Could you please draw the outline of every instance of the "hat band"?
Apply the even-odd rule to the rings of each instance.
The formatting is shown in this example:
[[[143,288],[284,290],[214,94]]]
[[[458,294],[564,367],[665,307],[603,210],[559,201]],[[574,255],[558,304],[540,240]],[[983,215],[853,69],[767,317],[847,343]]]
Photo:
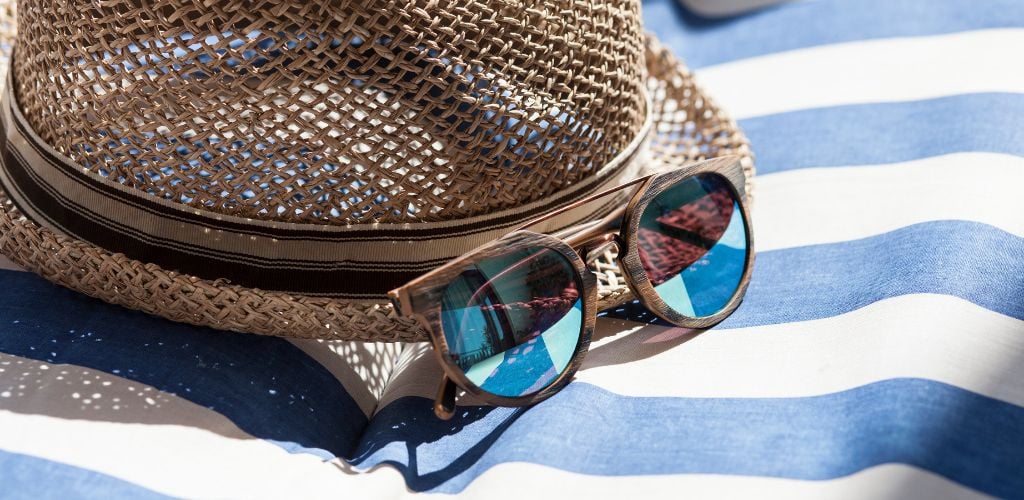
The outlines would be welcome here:
[[[35,223],[136,260],[210,280],[222,279],[237,285],[265,290],[352,299],[384,298],[386,292],[482,244],[502,236],[532,218],[570,204],[594,192],[636,175],[645,158],[652,122],[649,111],[641,130],[629,145],[595,175],[553,195],[522,206],[456,221],[338,226],[268,221],[213,213],[154,197],[92,173],[51,147],[36,134],[19,109],[14,93],[15,86],[10,71],[0,104],[0,183],[19,210]],[[612,199],[602,207],[581,206],[539,225],[535,230],[552,232],[605,213],[621,202]]]

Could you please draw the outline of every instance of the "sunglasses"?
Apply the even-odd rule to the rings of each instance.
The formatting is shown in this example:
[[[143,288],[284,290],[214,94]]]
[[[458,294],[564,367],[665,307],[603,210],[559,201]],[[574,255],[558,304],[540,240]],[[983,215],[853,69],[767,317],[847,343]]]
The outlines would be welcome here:
[[[435,414],[445,420],[455,415],[457,387],[490,405],[525,406],[547,399],[569,383],[587,352],[596,320],[597,282],[588,265],[614,245],[624,280],[641,303],[657,317],[683,328],[706,328],[723,320],[737,308],[748,284],[754,258],[753,243],[744,191],[745,177],[739,157],[722,157],[642,177],[532,220],[520,228],[388,293],[399,314],[417,319],[427,329],[445,374],[434,404]],[[628,188],[635,188],[627,203],[601,219],[549,235],[528,231],[529,227],[564,212],[602,198],[628,194]]]

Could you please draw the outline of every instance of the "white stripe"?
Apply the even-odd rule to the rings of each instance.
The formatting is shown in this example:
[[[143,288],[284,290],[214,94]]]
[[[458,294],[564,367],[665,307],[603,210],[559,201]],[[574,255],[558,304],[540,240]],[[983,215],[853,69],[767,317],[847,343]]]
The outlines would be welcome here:
[[[327,462],[307,453],[290,454],[278,446],[244,433],[224,416],[183,399],[116,376],[71,365],[54,365],[4,354],[0,358],[0,448],[71,465],[116,477],[164,494],[193,498],[281,498],[334,497],[341,491],[354,498],[397,498],[406,491],[402,478],[393,470],[371,474],[354,474],[338,460]]]
[[[1024,42],[1024,29],[990,29],[932,36],[870,40],[820,46],[762,56],[708,67],[697,72],[696,77],[702,87],[710,90],[717,103],[738,119],[809,108],[859,103],[916,100],[963,93],[986,92],[1024,92],[1024,58],[1020,55]]]
[[[11,262],[8,258],[1,254],[0,255],[0,269],[12,270],[17,271],[22,271],[23,269],[15,263]]]
[[[187,497],[273,498],[278,497],[332,497],[343,491],[350,497],[399,498],[408,496],[400,475],[392,467],[379,467],[368,473],[355,473],[338,461],[324,462],[308,454],[287,454],[278,447],[245,434],[219,414],[154,389],[101,372],[65,365],[52,365],[5,354],[0,359],[2,387],[0,405],[0,448],[72,465],[116,477],[164,494]],[[972,491],[921,470],[901,465],[882,465],[848,477],[825,481],[801,481],[785,479],[714,475],[588,476],[532,464],[506,463],[490,469],[470,484],[464,496],[497,499],[515,495],[520,498],[542,498],[570,491],[598,498],[624,498],[656,497],[681,492],[698,496],[775,496],[779,497],[872,496],[914,493],[913,498],[929,498],[935,495],[977,496]],[[511,477],[530,477],[513,489],[503,487]],[[113,399],[121,399],[122,404],[115,410]],[[529,488],[541,488],[531,496]]]
[[[401,498],[409,496],[399,475],[392,467],[379,467],[368,473],[355,473],[338,461],[324,462],[308,454],[287,454],[278,447],[245,434],[219,414],[148,387],[110,375],[74,366],[48,364],[4,354],[0,361],[4,392],[15,391],[0,398],[0,448],[80,467],[116,477],[164,494],[187,497],[242,497],[263,498],[286,497],[334,497],[341,491],[354,498]],[[470,484],[464,495],[473,498],[537,498],[572,492],[597,498],[656,497],[682,492],[697,496],[770,496],[774,497],[873,496],[914,493],[910,498],[931,498],[937,495],[978,496],[972,491],[921,470],[899,464],[874,467],[848,477],[825,481],[801,481],[785,479],[714,475],[588,476],[532,464],[506,463],[490,469]],[[530,477],[530,481],[518,482],[515,489],[503,487],[510,478]],[[113,399],[119,398],[125,403],[115,410]],[[540,488],[532,496],[529,488]]]
[[[406,491],[401,474],[390,468],[370,474],[357,473],[338,461],[325,462],[310,454],[289,454],[279,447],[258,439],[230,439],[186,426],[166,426],[67,419],[0,411],[0,449],[42,458],[109,475],[166,495],[189,498],[336,498],[340,491],[353,498],[401,498]]]
[[[930,500],[938,498],[987,498],[982,494],[922,469],[900,464],[889,464],[873,467],[848,476],[829,480],[809,481],[778,478],[702,474],[642,476],[594,476],[568,472],[530,463],[506,463],[488,470],[467,487],[459,498],[495,500],[509,499],[514,500],[541,498],[587,498],[632,499],[665,498],[781,498],[833,499],[896,498],[910,500]]]
[[[992,153],[957,153],[887,165],[801,169],[758,177],[755,206],[752,212],[756,249],[762,251],[856,239],[883,233],[913,224],[933,220],[962,219],[985,223],[1019,236],[1024,235],[1024,197],[1020,193],[1020,186],[1024,185],[1024,157]]]
[[[696,397],[801,397],[832,393],[891,378],[907,377],[932,379],[1024,407],[1024,347],[1024,322],[989,310],[956,297],[931,294],[915,294],[889,298],[839,316],[810,321],[725,330],[711,330],[699,335],[680,329],[599,317],[593,343],[575,379],[627,396]],[[381,409],[404,395],[434,398],[442,373],[428,344],[420,344],[402,355],[406,357],[380,402]],[[459,404],[483,404],[469,396],[461,397]]]
[[[725,330],[712,330],[697,335],[680,329],[649,325],[626,329],[635,323],[612,320],[599,321],[597,335],[613,334],[594,343],[576,379],[623,395],[686,397],[799,397],[827,394],[893,378],[922,378],[942,382],[1024,407],[1024,322],[989,310],[958,298],[944,295],[916,294],[886,299],[842,315],[818,320]]]

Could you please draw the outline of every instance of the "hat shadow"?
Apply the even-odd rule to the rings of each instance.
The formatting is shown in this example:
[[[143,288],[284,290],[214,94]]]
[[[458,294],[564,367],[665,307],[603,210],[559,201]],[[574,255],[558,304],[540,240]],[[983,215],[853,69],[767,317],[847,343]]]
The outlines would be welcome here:
[[[349,376],[354,381],[343,385],[338,366],[326,367],[294,343],[281,338],[220,332],[207,328],[177,323],[108,304],[54,285],[29,272],[0,271],[0,344],[0,408],[13,413],[43,415],[69,420],[83,420],[154,425],[180,425],[205,430],[227,438],[267,440],[291,452],[312,453],[325,458],[351,455],[368,420],[365,411],[349,389],[363,383],[366,393],[384,382],[369,380],[375,374],[382,377],[386,351],[373,352],[353,346],[337,351],[338,359],[349,371],[366,374],[368,382]]]
[[[501,408],[466,402],[450,421],[435,418],[429,394],[415,394],[394,400],[369,420],[331,372],[290,342],[278,338],[230,334],[175,323],[122,309],[54,286],[33,275],[0,271],[4,286],[0,289],[0,409],[19,414],[44,415],[65,419],[182,426],[210,431],[231,439],[263,439],[294,453],[312,453],[334,462],[341,470],[372,470],[386,464],[398,468],[410,490],[433,490],[472,470],[491,466],[488,455],[505,436],[521,440],[546,430],[520,421],[528,412],[553,410],[561,418],[572,409],[560,395],[533,408]],[[598,323],[595,344],[583,369],[647,358],[683,344],[702,333],[670,327],[644,314],[642,307],[628,306],[605,313]],[[985,444],[969,442],[974,433],[948,433],[948,429],[983,425],[973,417],[994,412],[991,398],[955,393],[958,403],[925,429],[900,432],[916,440],[895,445],[881,440],[871,448],[928,464],[945,464],[940,458]],[[344,361],[373,371],[371,353],[339,350]],[[429,349],[421,349],[416,361],[435,368],[417,373],[434,385],[438,370]],[[961,471],[942,469],[944,475],[960,477]],[[978,464],[979,471],[993,465]],[[920,424],[912,420],[899,426]]]
[[[516,421],[531,409],[491,407],[465,397],[454,418],[445,422],[434,416],[430,394],[419,392],[392,401],[370,419],[357,400],[360,390],[378,395],[388,377],[385,358],[394,352],[372,350],[353,343],[292,342],[280,338],[222,332],[176,323],[118,307],[60,288],[30,273],[1,271],[5,287],[0,287],[0,393],[0,409],[20,414],[45,415],[62,419],[181,426],[209,431],[230,439],[265,439],[293,453],[311,453],[326,459],[344,458],[354,466],[389,464],[401,470],[410,489],[431,489],[472,468]],[[597,340],[612,340],[593,348],[583,369],[650,357],[679,345],[698,334],[654,323],[635,329],[639,321],[651,321],[638,309],[628,307],[598,321]],[[429,349],[420,349],[414,362],[426,365],[415,373],[428,379],[432,391],[439,369]],[[338,372],[345,370],[361,375],[363,387],[340,382]]]

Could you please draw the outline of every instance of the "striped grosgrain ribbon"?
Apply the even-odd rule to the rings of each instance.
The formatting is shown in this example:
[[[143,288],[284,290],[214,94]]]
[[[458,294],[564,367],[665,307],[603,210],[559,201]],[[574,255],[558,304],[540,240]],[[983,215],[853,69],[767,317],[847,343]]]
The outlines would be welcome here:
[[[393,224],[374,223],[343,226],[278,222],[219,214],[159,198],[91,173],[51,147],[35,133],[19,109],[10,75],[0,105],[0,184],[21,212],[35,223],[133,259],[207,279],[220,279],[242,286],[280,292],[351,299],[383,298],[387,291],[482,244],[494,240],[539,215],[562,208],[590,194],[632,178],[646,162],[646,148],[652,127],[650,113],[637,137],[596,175],[540,200],[490,214],[458,220]],[[614,198],[597,207],[585,205],[567,211],[530,229],[545,232],[555,231],[604,214],[622,201]]]

